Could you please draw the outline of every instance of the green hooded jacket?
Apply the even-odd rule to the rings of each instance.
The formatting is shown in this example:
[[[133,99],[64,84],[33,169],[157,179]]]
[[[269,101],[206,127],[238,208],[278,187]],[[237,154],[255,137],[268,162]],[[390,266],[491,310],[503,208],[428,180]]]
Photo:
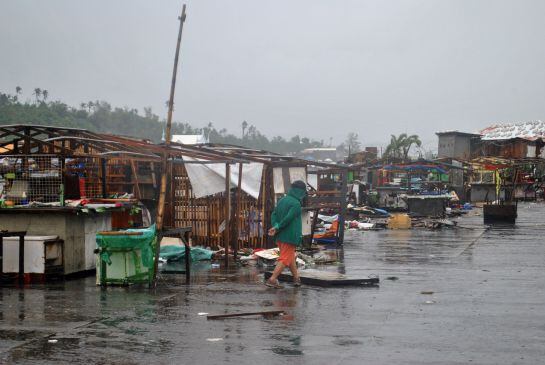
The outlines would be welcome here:
[[[301,245],[302,239],[302,220],[301,215],[302,211],[301,202],[306,194],[305,190],[297,188],[291,188],[286,196],[285,196],[278,201],[277,205],[272,214],[271,219],[272,227],[277,229],[277,233],[275,237],[276,241],[287,243],[298,246]]]

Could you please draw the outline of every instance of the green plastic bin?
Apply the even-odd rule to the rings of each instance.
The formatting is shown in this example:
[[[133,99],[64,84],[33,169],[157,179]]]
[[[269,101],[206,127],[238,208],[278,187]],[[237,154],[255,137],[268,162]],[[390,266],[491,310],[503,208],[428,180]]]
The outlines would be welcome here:
[[[112,235],[103,234],[97,233],[96,240],[98,249],[97,268],[97,284],[104,285],[127,285],[139,283],[146,283],[151,284],[154,276],[154,260],[157,241],[155,224],[148,228],[140,229],[131,229]],[[131,233],[129,234],[123,234],[123,232]]]

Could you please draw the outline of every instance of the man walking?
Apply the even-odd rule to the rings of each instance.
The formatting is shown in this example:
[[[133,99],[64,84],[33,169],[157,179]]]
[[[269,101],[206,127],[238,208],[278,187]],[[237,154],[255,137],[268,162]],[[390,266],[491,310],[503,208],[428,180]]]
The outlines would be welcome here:
[[[285,267],[289,267],[293,277],[294,286],[300,286],[300,281],[296,263],[295,249],[301,245],[302,237],[302,220],[301,216],[302,210],[302,202],[307,193],[305,182],[298,180],[293,182],[287,195],[280,199],[271,217],[271,222],[272,226],[268,232],[269,236],[273,236],[280,250],[280,255],[272,275],[264,284],[270,287],[282,288],[278,281],[278,277]]]

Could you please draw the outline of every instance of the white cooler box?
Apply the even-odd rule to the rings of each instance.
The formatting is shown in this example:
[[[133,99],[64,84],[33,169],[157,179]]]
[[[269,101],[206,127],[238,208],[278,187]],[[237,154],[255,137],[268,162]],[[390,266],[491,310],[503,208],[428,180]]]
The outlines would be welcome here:
[[[56,236],[25,236],[24,251],[24,274],[45,274],[43,275],[53,274],[64,275],[63,254],[63,241]],[[19,273],[19,237],[7,237],[3,239],[3,273]]]

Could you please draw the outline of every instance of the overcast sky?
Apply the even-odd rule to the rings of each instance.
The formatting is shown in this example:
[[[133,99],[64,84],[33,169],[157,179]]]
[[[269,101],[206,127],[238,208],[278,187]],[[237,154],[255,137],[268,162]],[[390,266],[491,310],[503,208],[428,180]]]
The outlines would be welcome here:
[[[357,132],[365,146],[388,142],[390,133],[418,133],[427,146],[436,148],[435,131],[451,129],[475,131],[497,121],[545,119],[545,0],[470,0],[386,1],[382,0],[322,1],[189,0],[183,38],[174,120],[202,126],[212,121],[215,126],[240,134],[240,124],[245,119],[267,135],[291,136],[297,134],[340,143],[349,132]],[[49,90],[50,98],[63,100],[72,105],[89,100],[106,100],[114,105],[138,108],[149,106],[161,117],[165,117],[181,1],[103,0],[84,1],[68,0],[1,0],[0,5],[0,91],[12,92],[18,84],[28,98],[35,87]]]

